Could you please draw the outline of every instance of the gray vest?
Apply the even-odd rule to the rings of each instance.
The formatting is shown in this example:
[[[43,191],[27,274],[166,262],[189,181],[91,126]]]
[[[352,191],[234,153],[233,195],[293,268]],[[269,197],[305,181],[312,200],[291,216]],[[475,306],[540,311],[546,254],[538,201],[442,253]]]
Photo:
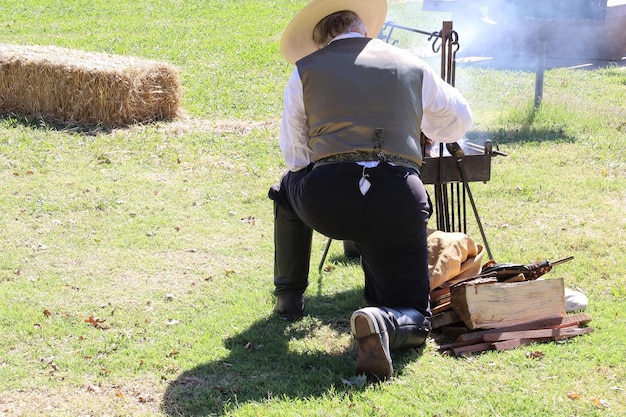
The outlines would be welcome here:
[[[302,81],[304,104],[309,131],[309,146],[313,152],[313,160],[317,161],[334,155],[357,152],[380,153],[390,156],[389,160],[393,162],[394,158],[408,160],[420,166],[422,161],[420,142],[422,111],[422,68],[408,53],[377,39],[357,37],[333,41],[327,46],[303,58],[296,63]]]

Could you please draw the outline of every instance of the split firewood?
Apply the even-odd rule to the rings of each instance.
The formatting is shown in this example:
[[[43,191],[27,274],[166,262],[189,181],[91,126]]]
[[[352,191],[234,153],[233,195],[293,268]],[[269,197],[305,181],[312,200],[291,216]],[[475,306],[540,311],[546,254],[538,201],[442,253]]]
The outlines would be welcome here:
[[[562,317],[566,316],[563,278],[553,279],[517,282],[513,283],[494,283],[470,285],[464,285],[452,288],[450,301],[453,308],[469,329],[501,328],[538,320]]]

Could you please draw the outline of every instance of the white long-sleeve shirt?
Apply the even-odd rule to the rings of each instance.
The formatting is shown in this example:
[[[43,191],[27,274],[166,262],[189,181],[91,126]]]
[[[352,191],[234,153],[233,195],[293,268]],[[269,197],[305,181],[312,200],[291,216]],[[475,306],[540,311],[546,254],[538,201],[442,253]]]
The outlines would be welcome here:
[[[424,66],[422,92],[422,114],[421,129],[426,136],[433,141],[447,143],[454,142],[461,138],[472,125],[472,116],[468,103],[460,92],[437,76],[433,70]],[[279,144],[286,164],[289,170],[297,171],[305,167],[311,162],[311,151],[308,145],[308,129],[303,97],[303,88],[300,76],[296,67],[287,83],[284,95],[284,107],[279,136]],[[337,36],[334,40],[349,37],[364,36],[356,32]]]

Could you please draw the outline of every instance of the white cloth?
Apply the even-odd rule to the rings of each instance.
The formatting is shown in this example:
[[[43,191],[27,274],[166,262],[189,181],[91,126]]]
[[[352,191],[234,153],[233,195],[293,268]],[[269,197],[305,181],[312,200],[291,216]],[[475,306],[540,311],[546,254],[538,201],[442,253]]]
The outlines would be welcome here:
[[[588,304],[588,298],[582,292],[573,290],[565,287],[564,292],[566,308],[566,312],[570,312],[583,311],[587,308]]]
[[[422,93],[423,114],[421,128],[425,135],[434,141],[447,143],[454,142],[461,138],[472,125],[472,116],[468,103],[459,91],[444,81],[431,69],[426,67],[423,78]],[[280,129],[279,142],[283,157],[289,170],[297,171],[305,167],[311,162],[311,151],[308,146],[308,131],[303,99],[303,89],[300,77],[296,66],[286,86],[284,96],[284,109]],[[341,38],[363,36],[357,33],[343,34],[333,40]],[[415,57],[416,62],[421,62],[418,57]]]

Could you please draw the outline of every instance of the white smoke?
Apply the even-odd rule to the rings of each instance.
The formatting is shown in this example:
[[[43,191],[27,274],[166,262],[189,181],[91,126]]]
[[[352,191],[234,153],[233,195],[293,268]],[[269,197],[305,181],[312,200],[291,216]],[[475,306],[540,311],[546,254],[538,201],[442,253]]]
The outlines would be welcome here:
[[[423,0],[424,11],[451,11],[455,29],[459,34],[463,55],[467,56],[474,55],[508,57],[537,57],[538,45],[545,40],[545,53],[547,58],[569,58],[595,60],[620,60],[626,53],[626,0],[446,0]]]

